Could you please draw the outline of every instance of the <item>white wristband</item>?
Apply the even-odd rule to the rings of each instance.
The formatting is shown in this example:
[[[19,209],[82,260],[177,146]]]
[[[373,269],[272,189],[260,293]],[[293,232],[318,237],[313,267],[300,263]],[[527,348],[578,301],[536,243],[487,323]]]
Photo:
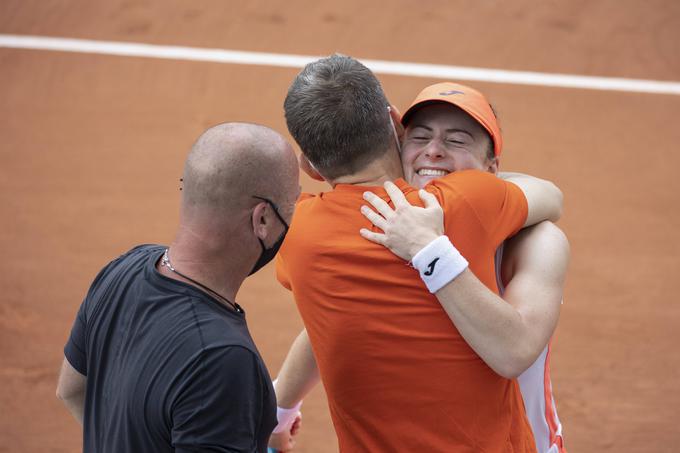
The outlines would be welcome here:
[[[277,419],[278,423],[272,432],[277,433],[290,431],[292,425],[297,417],[301,415],[300,409],[302,402],[302,400],[292,408],[287,409],[283,408],[277,406]]]
[[[278,424],[273,431],[274,433],[278,433],[286,431],[290,431],[292,425],[297,417],[301,415],[300,408],[302,404],[302,400],[293,407],[291,408],[284,408],[277,406],[277,420]],[[275,389],[277,380],[272,381]]]
[[[447,236],[441,236],[431,242],[417,253],[411,261],[414,267],[419,271],[421,278],[431,293],[435,293],[444,286],[454,279],[468,267],[468,262],[453,245]]]

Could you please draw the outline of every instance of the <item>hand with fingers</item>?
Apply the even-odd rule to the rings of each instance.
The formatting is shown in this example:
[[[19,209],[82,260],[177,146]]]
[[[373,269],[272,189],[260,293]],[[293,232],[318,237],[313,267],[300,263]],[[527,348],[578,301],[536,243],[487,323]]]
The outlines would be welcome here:
[[[269,443],[268,453],[288,452],[293,451],[295,444],[295,438],[297,435],[301,426],[301,414],[298,413],[290,427],[291,428],[280,432],[275,432],[270,436]]]
[[[360,229],[360,233],[365,239],[384,246],[401,258],[410,261],[423,248],[444,233],[443,216],[443,211],[439,203],[434,195],[421,189],[419,195],[424,204],[424,207],[415,206],[410,203],[400,189],[394,184],[388,181],[383,184],[394,207],[394,209],[385,201],[372,192],[364,192],[364,198],[375,210],[365,205],[361,207],[362,214],[375,226],[384,232],[383,233],[375,232],[365,228]]]

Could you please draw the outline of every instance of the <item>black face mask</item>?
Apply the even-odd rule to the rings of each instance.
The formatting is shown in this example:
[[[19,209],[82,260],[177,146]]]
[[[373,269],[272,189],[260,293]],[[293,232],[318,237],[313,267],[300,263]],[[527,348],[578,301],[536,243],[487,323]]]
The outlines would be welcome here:
[[[253,196],[256,198],[265,201],[272,207],[275,214],[284,226],[284,230],[275,243],[269,248],[266,247],[262,239],[258,238],[262,250],[260,255],[249,275],[251,275],[255,273],[271,261],[277,254],[284,240],[289,228],[289,226],[280,214],[275,203],[263,197]]]

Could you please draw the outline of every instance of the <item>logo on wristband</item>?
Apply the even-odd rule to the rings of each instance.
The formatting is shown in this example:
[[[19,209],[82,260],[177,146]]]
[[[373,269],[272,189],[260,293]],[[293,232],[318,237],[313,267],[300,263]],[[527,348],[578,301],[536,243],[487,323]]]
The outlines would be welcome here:
[[[437,261],[441,258],[435,258],[433,261],[428,264],[428,270],[422,273],[426,276],[430,276],[433,274]]]

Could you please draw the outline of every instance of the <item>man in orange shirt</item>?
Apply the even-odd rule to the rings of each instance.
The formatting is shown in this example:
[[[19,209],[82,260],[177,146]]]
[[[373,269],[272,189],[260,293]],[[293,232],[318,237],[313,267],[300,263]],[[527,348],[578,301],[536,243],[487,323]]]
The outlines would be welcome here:
[[[365,189],[370,188],[386,200],[386,192],[375,186],[392,179],[411,203],[419,202],[416,192],[402,180],[401,162],[384,95],[372,72],[350,57],[334,56],[309,64],[293,82],[284,105],[289,129],[309,163],[334,187],[331,192],[301,199],[277,263],[278,279],[293,292],[307,330],[295,342],[310,342],[326,392],[341,451],[355,452],[414,451],[536,451],[516,382],[496,374],[466,343],[432,294],[446,285],[464,297],[477,297],[481,283],[496,290],[493,258],[497,246],[522,227],[546,219],[557,219],[561,208],[561,193],[550,183],[518,174],[510,183],[482,171],[464,171],[440,179],[427,187],[445,209],[445,229],[454,235],[455,251],[448,250],[421,268],[421,280],[414,271],[382,247],[363,240],[356,232],[369,225],[359,213]],[[297,385],[295,375],[276,388],[280,406],[291,407],[297,400],[284,388]],[[440,274],[439,269],[450,269],[454,263],[461,277]],[[437,267],[438,258],[448,265]]]

